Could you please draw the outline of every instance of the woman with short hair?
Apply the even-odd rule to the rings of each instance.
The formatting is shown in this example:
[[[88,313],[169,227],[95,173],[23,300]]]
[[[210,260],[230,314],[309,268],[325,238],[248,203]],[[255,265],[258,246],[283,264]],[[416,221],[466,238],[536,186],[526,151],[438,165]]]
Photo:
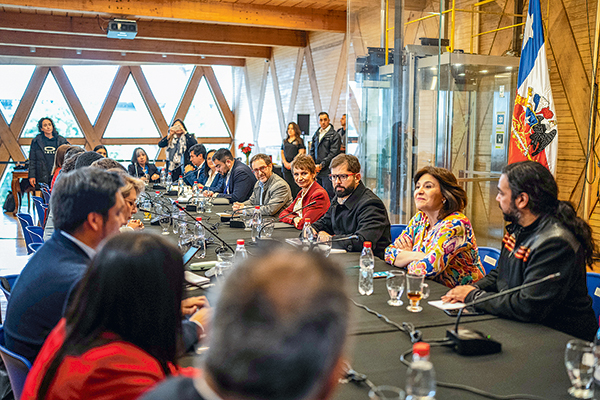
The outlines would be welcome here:
[[[414,178],[414,198],[417,212],[395,242],[385,249],[385,261],[400,268],[406,268],[409,273],[424,275],[451,288],[460,285],[471,284],[484,277],[485,273],[479,258],[474,232],[469,219],[461,212],[467,206],[467,195],[450,170],[428,166],[419,170]]]

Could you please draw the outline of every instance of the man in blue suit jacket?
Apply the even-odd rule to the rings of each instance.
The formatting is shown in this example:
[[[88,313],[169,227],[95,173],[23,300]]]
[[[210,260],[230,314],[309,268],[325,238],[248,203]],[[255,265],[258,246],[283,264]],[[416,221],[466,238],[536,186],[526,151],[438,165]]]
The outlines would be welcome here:
[[[120,191],[123,182],[118,174],[95,168],[82,168],[66,174],[55,185],[51,198],[51,206],[55,230],[52,236],[31,258],[21,273],[12,290],[4,327],[5,343],[7,348],[25,357],[33,363],[47,336],[59,321],[62,316],[64,306],[73,285],[81,279],[100,242],[104,239],[117,233],[125,221],[122,213],[125,203]]]
[[[224,178],[224,184],[220,193],[209,191],[206,193],[210,196],[215,195],[218,197],[223,197],[229,199],[230,204],[236,202],[243,202],[249,199],[252,193],[255,184],[257,180],[252,171],[248,166],[239,161],[234,159],[232,154],[228,149],[222,148],[217,151],[213,156],[213,161],[215,165],[216,171],[220,173]]]
[[[198,182],[199,184],[204,185],[208,177],[206,161],[206,156],[207,152],[205,146],[202,144],[195,144],[190,149],[190,157],[191,165],[187,165],[185,168],[185,174],[183,178],[185,183],[193,187],[194,182]]]

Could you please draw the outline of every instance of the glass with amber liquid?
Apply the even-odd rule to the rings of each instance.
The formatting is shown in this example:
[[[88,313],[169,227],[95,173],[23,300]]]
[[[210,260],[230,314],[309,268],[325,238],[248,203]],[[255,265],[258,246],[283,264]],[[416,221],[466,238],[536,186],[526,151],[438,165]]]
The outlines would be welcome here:
[[[411,303],[407,308],[408,311],[413,312],[418,312],[422,311],[422,307],[419,304],[420,300],[425,299],[429,296],[429,288],[428,284],[424,283],[425,275],[406,274],[407,297]]]

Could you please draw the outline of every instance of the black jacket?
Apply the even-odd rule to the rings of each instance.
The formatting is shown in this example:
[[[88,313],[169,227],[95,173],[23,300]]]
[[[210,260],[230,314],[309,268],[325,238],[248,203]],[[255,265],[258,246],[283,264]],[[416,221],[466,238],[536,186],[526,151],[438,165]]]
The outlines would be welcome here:
[[[141,178],[145,175],[144,171],[139,164],[135,163],[136,164],[130,164],[128,167],[128,171],[129,175],[130,175],[137,178]],[[153,164],[147,163],[149,176],[151,177],[155,174],[161,175],[157,167]],[[151,180],[151,182],[157,182],[160,180],[160,176],[159,178],[155,180]]]
[[[586,340],[592,340],[598,326],[592,306],[592,301],[588,295],[586,281],[586,267],[582,247],[574,235],[552,216],[541,216],[531,225],[525,227],[515,224],[508,225],[503,241],[503,246],[497,268],[475,284],[478,289],[471,292],[466,296],[465,303],[480,298],[542,278],[552,273],[561,272],[560,278],[476,305],[477,309],[499,316],[526,322],[536,322]]]
[[[313,158],[316,165],[320,164],[322,168],[318,175],[319,176],[324,176],[329,175],[330,171],[329,167],[332,159],[340,153],[341,141],[339,134],[335,131],[334,127],[330,123],[330,129],[323,137],[321,141],[319,141],[319,133],[320,129],[318,129],[313,136],[310,150],[310,154]]]
[[[30,178],[36,178],[36,181],[50,184],[51,178],[52,166],[48,167],[46,163],[44,150],[43,139],[44,134],[40,133],[32,140],[30,148],[28,176]],[[63,144],[68,144],[68,140],[57,134],[53,137],[57,138],[57,143],[56,148]]]
[[[191,163],[190,158],[190,148],[194,145],[198,143],[194,135],[190,133],[185,133],[186,141],[186,150],[184,154],[184,160],[183,165],[177,168],[172,171],[172,180],[174,181],[178,179],[181,174],[182,176],[185,166]],[[168,135],[164,136],[159,142],[158,145],[161,149],[167,147],[169,143],[168,139]],[[168,172],[169,161],[167,159],[166,167]]]
[[[343,204],[339,204],[336,196],[332,201],[327,213],[312,225],[317,232],[324,231],[331,235],[337,236],[358,235],[358,239],[346,240],[333,243],[334,247],[344,249],[351,252],[358,252],[362,250],[364,241],[372,241],[372,248],[375,256],[383,258],[385,249],[391,242],[391,227],[386,208],[382,201],[369,189],[361,182]]]

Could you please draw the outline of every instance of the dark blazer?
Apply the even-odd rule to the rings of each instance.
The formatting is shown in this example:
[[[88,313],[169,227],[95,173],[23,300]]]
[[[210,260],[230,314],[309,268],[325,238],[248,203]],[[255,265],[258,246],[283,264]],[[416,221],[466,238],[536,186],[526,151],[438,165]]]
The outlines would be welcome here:
[[[44,134],[40,133],[31,142],[29,158],[28,178],[35,178],[37,182],[51,184],[51,174],[53,166],[48,167],[45,160],[45,154],[43,148],[43,138]],[[58,134],[56,135],[57,141],[56,148],[63,144],[68,144],[68,140]]]
[[[207,167],[206,160],[199,168],[194,166],[194,170],[189,172],[185,174],[183,178],[185,183],[193,187],[194,182],[196,181],[200,184],[204,185],[208,178]]]
[[[302,200],[302,206],[305,206],[311,202],[316,201],[314,205],[302,210],[303,217],[296,226],[293,219],[298,216],[296,213],[292,213],[294,206],[301,196],[301,192],[297,195],[295,200],[285,209],[280,214],[279,221],[294,225],[298,229],[302,229],[306,218],[310,219],[311,222],[315,222],[321,218],[326,213],[330,206],[330,201],[327,193],[325,189],[315,181]],[[284,216],[290,213],[290,215]]]
[[[330,171],[329,166],[332,159],[340,153],[341,141],[339,134],[335,131],[334,127],[330,124],[330,129],[323,137],[321,141],[319,141],[319,128],[313,136],[309,155],[310,154],[313,158],[316,164],[322,166],[321,170],[317,176],[324,176],[329,175]]]
[[[194,145],[198,143],[193,134],[189,133],[185,133],[186,141],[186,150],[184,154],[184,160],[183,165],[173,170],[172,177],[173,181],[177,180],[183,173],[185,166],[191,163],[190,158],[190,148]],[[169,142],[168,141],[168,135],[162,138],[157,145],[161,148],[164,148],[168,146]],[[169,161],[168,159],[166,166],[168,172]]]
[[[135,163],[136,164],[130,164],[128,167],[128,171],[129,175],[134,176],[132,177],[140,178],[144,176],[144,172],[142,168],[139,164]],[[156,174],[160,175],[160,173],[157,167],[153,164],[147,163],[149,176],[152,177],[152,175]],[[151,182],[159,182],[160,180],[160,176],[159,178],[155,180],[151,180]]]
[[[243,202],[249,199],[252,193],[255,184],[257,180],[251,169],[245,164],[238,160],[235,160],[231,169],[231,173],[228,185],[227,182],[227,177],[223,176],[223,191],[216,196],[221,197],[228,198],[231,205],[233,202]]]
[[[57,229],[38,251],[31,258],[21,273],[11,292],[11,300],[8,305],[4,328],[5,341],[7,348],[25,357],[33,363],[46,338],[62,316],[64,306],[73,285],[81,279],[90,261],[88,255],[77,245],[66,237]]]
[[[210,186],[211,187],[205,187],[204,190],[213,191],[211,192],[218,193],[223,193],[225,189],[225,179],[221,174],[217,173],[216,174]],[[207,174],[206,181],[208,180],[208,176]]]

